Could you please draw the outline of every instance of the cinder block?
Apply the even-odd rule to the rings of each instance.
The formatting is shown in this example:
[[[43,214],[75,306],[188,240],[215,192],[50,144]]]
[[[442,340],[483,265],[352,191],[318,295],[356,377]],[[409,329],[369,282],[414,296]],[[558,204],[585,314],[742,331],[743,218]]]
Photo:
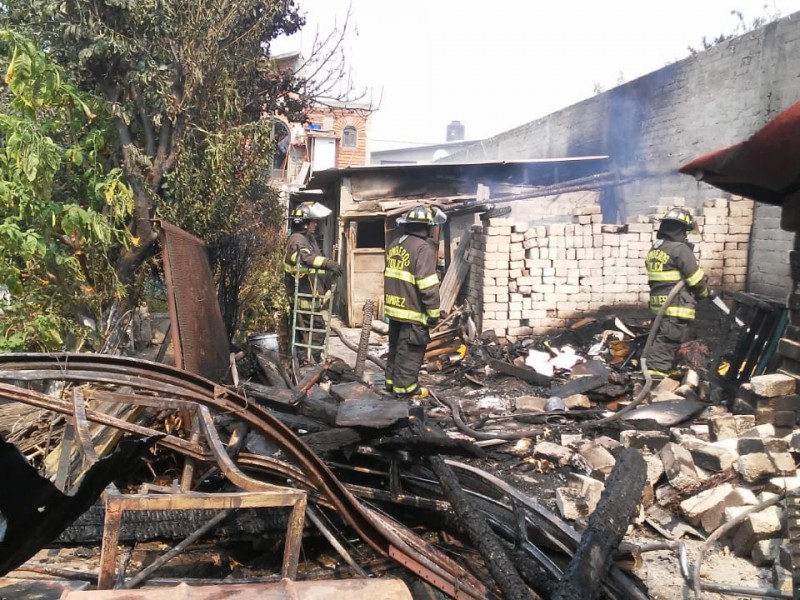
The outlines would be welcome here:
[[[639,449],[647,449],[653,452],[660,451],[669,441],[669,436],[664,433],[656,431],[648,431],[628,430],[620,433],[620,441],[624,446]]]
[[[794,394],[796,390],[796,380],[790,376],[777,373],[756,376],[751,378],[750,383],[755,394],[762,397],[769,398]]]
[[[717,415],[709,418],[708,424],[709,422],[710,437],[712,441],[717,441],[725,439],[732,439],[737,437],[737,433],[735,417],[729,413],[724,415]]]
[[[693,458],[695,465],[707,470],[714,472],[724,471],[732,468],[737,456],[723,448],[698,440],[687,439],[682,442],[683,446],[689,450]]]
[[[538,443],[534,449],[534,457],[542,458],[561,466],[568,464],[573,453],[572,451],[557,444],[550,442],[543,441]]]
[[[691,455],[689,451],[678,444],[672,443],[667,443],[660,451],[659,456],[663,463],[665,472],[670,483],[674,488],[681,489],[699,483],[699,478]]]
[[[749,515],[738,528],[734,537],[733,543],[735,552],[738,556],[747,557],[751,555],[753,547],[758,541],[778,537],[782,529],[781,522],[781,511],[779,507],[775,506],[771,506],[760,512]]]
[[[740,456],[737,462],[736,468],[746,482],[750,483],[754,483],[774,475],[783,474],[793,474],[795,469],[794,461],[788,452],[771,454],[763,453],[753,453]]]

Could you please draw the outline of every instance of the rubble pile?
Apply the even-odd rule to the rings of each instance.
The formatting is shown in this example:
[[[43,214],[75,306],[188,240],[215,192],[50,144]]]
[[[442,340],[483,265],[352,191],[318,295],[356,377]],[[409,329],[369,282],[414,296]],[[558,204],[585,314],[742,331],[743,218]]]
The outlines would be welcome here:
[[[665,539],[676,542],[687,536],[702,540],[721,533],[719,543],[739,557],[749,558],[755,566],[772,568],[773,587],[791,594],[791,568],[799,548],[790,542],[790,529],[797,526],[787,515],[786,493],[800,489],[800,473],[796,461],[800,455],[799,398],[794,377],[781,374],[758,375],[742,386],[733,404],[736,414],[719,405],[700,403],[685,396],[698,397],[697,373],[687,372],[683,380],[696,382],[692,386],[673,379],[662,380],[653,390],[650,402],[639,409],[651,417],[661,417],[656,411],[666,405],[698,404],[699,410],[683,414],[682,422],[666,428],[653,419],[638,419],[637,409],[622,419],[621,431],[593,430],[590,423],[580,430],[552,425],[538,439],[521,441],[508,450],[542,472],[555,469],[561,472],[563,483],[555,488],[555,505],[560,516],[581,526],[596,508],[619,454],[626,448],[636,448],[647,462],[647,480],[637,523],[645,525]],[[516,412],[546,411],[547,397],[525,396],[516,399]],[[584,393],[563,398],[566,412],[587,410],[595,404]]]

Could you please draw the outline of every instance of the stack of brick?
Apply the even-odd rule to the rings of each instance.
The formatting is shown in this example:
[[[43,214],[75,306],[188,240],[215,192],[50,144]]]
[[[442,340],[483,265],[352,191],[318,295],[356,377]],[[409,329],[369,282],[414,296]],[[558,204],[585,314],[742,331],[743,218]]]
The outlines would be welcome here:
[[[752,412],[755,416],[756,425],[772,425],[778,437],[782,437],[789,434],[800,421],[800,395],[796,394],[796,379],[789,375],[780,373],[751,377],[751,381],[740,386],[737,395],[735,409],[739,412]]]
[[[508,218],[490,218],[481,225],[473,226],[472,244],[468,257],[471,268],[466,294],[477,314],[481,330],[493,330],[499,336],[522,336],[542,333],[601,310],[621,305],[634,306],[641,309],[647,306],[649,290],[643,261],[652,244],[657,220],[669,206],[684,205],[683,198],[669,198],[653,208],[652,214],[637,216],[624,225],[603,225],[600,206],[582,206],[574,209],[571,223],[533,225]],[[753,213],[752,201],[719,199],[706,202],[697,218],[702,230],[689,239],[699,244],[699,259],[713,286],[731,291],[744,289],[747,267],[747,241]]]

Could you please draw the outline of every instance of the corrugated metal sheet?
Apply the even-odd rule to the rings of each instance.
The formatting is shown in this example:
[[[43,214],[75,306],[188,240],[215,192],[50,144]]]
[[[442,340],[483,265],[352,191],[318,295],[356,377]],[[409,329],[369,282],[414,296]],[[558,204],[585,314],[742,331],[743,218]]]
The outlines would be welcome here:
[[[202,376],[212,381],[221,382],[229,371],[229,342],[222,317],[205,244],[202,240],[169,223],[161,222],[160,238],[162,247],[167,295],[172,326],[171,331],[177,367]]]
[[[297,582],[286,579],[276,583],[238,584],[207,586],[190,586],[184,583],[174,587],[156,587],[134,590],[74,591],[63,594],[60,600],[238,600],[322,600],[332,598],[344,598],[348,600],[411,600],[412,596],[404,583],[400,580],[388,578],[364,579],[308,581]]]

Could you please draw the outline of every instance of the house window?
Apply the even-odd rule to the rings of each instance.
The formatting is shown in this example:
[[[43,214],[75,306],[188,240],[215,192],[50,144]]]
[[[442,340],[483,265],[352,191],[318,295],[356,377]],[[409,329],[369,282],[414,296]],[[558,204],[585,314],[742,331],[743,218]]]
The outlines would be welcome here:
[[[357,223],[355,248],[385,248],[385,237],[384,222],[381,218],[380,220],[362,220]]]
[[[343,129],[341,146],[344,148],[355,148],[357,145],[358,134],[357,129],[353,126],[348,126]]]

